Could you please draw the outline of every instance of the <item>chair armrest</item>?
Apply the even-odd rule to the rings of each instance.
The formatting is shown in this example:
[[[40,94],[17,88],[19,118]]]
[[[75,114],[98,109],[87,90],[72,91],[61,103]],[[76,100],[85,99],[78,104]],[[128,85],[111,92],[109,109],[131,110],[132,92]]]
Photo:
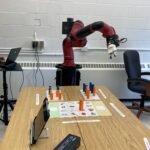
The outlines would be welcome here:
[[[150,72],[141,72],[141,75],[150,75]]]
[[[140,83],[144,85],[146,89],[146,96],[150,96],[150,80],[145,79],[141,78],[130,79],[130,77],[127,81],[127,82],[134,83]]]

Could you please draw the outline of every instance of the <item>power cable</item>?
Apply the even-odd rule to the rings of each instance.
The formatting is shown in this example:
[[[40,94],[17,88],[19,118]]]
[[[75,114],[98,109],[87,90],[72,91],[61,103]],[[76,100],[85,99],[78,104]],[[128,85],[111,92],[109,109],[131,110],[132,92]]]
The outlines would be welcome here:
[[[35,52],[36,66],[36,71],[34,72],[35,78],[35,86],[37,86],[37,77],[38,71],[39,71],[42,78],[42,83],[44,87],[44,77],[42,72],[40,68],[40,62],[38,49],[36,47]]]
[[[19,89],[19,93],[20,92],[22,87],[24,83],[24,73],[22,69],[21,73],[22,71],[22,81],[21,85]]]
[[[13,101],[13,94],[11,84],[11,72],[10,70],[9,81],[9,86],[12,99]]]

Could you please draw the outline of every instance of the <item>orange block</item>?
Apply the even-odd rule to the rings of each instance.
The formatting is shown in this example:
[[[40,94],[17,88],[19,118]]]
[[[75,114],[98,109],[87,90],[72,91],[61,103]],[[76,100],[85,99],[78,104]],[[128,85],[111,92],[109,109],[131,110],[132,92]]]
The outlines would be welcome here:
[[[56,92],[56,97],[60,97],[59,96],[60,91],[58,89]]]
[[[79,110],[82,111],[84,110],[84,102],[82,98],[79,103]]]
[[[90,97],[90,91],[88,85],[86,88],[86,96],[88,100]]]
[[[94,86],[93,91],[93,96],[96,96],[96,86]]]
[[[53,100],[53,94],[51,90],[50,93],[50,99]]]
[[[59,100],[63,99],[62,98],[62,95],[60,91],[59,93]]]
[[[86,86],[86,90],[85,93],[90,89],[88,88],[90,87]]]
[[[52,91],[50,89],[49,94],[49,96]]]

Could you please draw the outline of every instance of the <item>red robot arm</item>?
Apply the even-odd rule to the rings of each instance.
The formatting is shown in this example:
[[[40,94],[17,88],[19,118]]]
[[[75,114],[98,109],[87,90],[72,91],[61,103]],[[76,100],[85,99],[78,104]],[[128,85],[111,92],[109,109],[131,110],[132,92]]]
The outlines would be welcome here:
[[[93,33],[93,32],[97,31],[101,32],[104,38],[106,38],[107,45],[109,48],[110,44],[111,46],[115,46],[115,48],[119,46],[119,38],[117,34],[115,32],[114,28],[101,21],[97,22],[95,22],[89,25],[84,27],[84,24],[80,21],[75,21],[72,26],[70,34],[64,39],[63,43],[64,61],[63,66],[70,67],[72,67],[76,65],[74,62],[74,56],[73,47],[84,47],[86,45],[87,41],[86,37]],[[111,50],[110,51],[110,56],[117,50],[115,49]]]

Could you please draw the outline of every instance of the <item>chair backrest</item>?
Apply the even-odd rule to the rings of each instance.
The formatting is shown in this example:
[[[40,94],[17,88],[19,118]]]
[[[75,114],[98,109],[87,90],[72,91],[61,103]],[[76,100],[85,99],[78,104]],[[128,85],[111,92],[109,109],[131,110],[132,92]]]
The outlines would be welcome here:
[[[129,79],[130,78],[140,78],[141,76],[141,69],[140,60],[139,53],[135,50],[128,50],[124,52],[124,59],[125,69],[127,73]]]

